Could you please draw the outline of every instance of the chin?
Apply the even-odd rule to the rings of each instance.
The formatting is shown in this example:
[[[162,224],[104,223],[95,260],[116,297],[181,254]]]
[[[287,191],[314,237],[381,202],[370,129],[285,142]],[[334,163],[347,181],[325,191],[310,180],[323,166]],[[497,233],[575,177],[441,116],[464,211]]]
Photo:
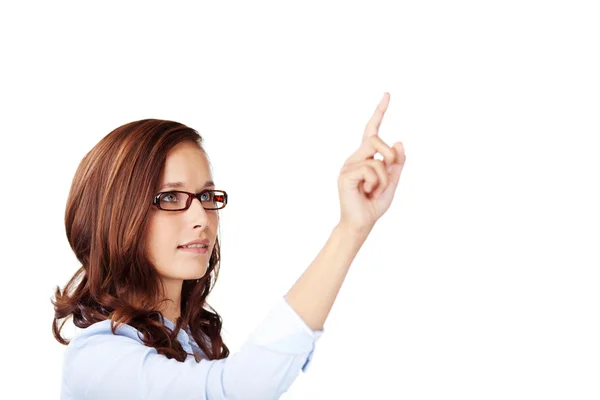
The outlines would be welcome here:
[[[208,268],[204,268],[195,271],[191,271],[183,276],[182,279],[187,280],[195,280],[203,278],[206,274]]]
[[[163,270],[163,275],[170,279],[179,280],[195,280],[203,278],[206,274],[209,267],[208,263],[204,264],[205,263],[201,261],[197,260],[194,262],[183,262],[175,263],[175,265],[168,270]]]

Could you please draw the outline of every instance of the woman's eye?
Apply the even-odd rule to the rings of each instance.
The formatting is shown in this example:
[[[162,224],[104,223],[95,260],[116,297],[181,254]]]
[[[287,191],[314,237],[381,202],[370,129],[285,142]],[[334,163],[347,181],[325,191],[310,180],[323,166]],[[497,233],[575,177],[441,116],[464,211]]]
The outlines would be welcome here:
[[[203,193],[201,197],[201,201],[209,201],[211,198],[211,194],[210,192],[207,192]]]
[[[166,193],[161,197],[161,201],[166,202],[171,202],[176,201],[177,197],[175,194],[171,193]]]

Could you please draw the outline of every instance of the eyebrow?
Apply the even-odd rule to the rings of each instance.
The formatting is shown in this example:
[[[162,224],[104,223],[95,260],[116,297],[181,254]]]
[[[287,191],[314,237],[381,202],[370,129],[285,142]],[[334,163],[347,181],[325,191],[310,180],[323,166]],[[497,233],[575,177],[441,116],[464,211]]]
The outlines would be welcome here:
[[[172,188],[182,188],[186,185],[182,182],[168,182],[163,185],[160,190],[161,191],[165,189]],[[203,187],[204,188],[211,186],[215,186],[214,182],[210,180],[206,181]]]

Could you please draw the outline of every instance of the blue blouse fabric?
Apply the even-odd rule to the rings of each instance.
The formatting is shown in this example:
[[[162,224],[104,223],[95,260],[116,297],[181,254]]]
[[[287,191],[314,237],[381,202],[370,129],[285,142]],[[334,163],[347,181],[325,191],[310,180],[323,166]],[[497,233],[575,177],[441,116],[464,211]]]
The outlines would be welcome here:
[[[185,351],[190,353],[185,361],[180,362],[157,353],[156,349],[144,345],[139,331],[128,325],[121,325],[113,335],[109,320],[101,321],[79,331],[67,346],[64,357],[61,390],[61,399],[149,399],[262,400],[277,399],[286,392],[300,372],[306,372],[312,358],[316,342],[325,331],[311,329],[282,296],[238,351],[221,360],[208,360],[187,330],[181,329],[178,334],[178,339]],[[174,323],[164,318],[164,324],[173,330]]]

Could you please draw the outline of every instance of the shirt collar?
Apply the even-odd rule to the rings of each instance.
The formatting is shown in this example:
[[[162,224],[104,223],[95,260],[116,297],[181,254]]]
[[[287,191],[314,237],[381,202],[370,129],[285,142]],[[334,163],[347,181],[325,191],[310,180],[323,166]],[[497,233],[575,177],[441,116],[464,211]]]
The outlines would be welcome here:
[[[182,328],[182,329],[179,330],[177,338],[182,345],[186,351],[191,351],[190,338],[186,330]],[[173,331],[175,328],[175,324],[167,318],[163,316],[163,322],[165,326],[166,326]]]

